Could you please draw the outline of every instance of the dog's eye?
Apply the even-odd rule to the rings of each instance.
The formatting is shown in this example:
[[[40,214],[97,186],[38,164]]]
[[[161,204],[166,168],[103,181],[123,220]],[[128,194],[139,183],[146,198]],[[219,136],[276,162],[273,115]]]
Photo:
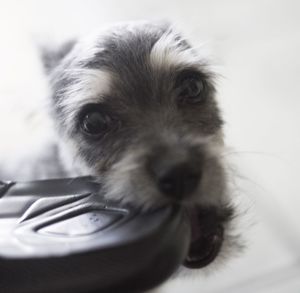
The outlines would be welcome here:
[[[102,113],[95,111],[96,112],[91,112],[86,114],[84,117],[82,121],[82,128],[87,134],[94,135],[98,135],[106,131],[110,122],[110,118],[106,115],[102,115]]]
[[[202,101],[204,97],[203,94],[204,88],[205,86],[203,81],[197,75],[191,74],[192,75],[188,75],[183,78],[181,78],[179,88],[179,96],[180,100],[185,102],[192,103],[197,103]]]
[[[110,125],[112,121],[112,118],[108,115],[97,109],[93,109],[95,110],[86,111],[82,116],[81,121],[81,128],[86,134],[94,136],[98,136],[105,133],[109,128]]]

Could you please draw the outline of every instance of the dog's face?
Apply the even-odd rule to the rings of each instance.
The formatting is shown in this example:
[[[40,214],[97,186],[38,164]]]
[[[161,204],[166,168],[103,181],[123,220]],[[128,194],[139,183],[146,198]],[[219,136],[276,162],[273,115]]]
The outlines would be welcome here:
[[[215,99],[214,76],[205,60],[177,33],[167,25],[139,24],[119,25],[107,31],[92,36],[64,48],[63,58],[50,72],[53,93],[52,100],[54,116],[60,132],[61,138],[80,173],[94,175],[103,185],[108,197],[148,208],[175,202],[185,205],[191,219],[192,233],[191,247],[185,263],[187,267],[193,268],[205,266],[213,260],[219,252],[226,233],[225,228],[232,215],[232,210],[229,206],[226,174],[224,164],[219,155],[223,145],[222,138],[222,121]]]

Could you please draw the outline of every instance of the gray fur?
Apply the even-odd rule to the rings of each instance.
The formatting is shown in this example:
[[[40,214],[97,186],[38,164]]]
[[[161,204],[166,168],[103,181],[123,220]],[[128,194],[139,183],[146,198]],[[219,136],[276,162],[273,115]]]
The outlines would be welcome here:
[[[45,47],[41,49],[42,57],[45,69],[48,74],[53,70],[72,49],[76,41],[72,40],[63,44],[59,49],[51,50],[50,49]]]
[[[205,193],[206,202],[219,201],[226,189],[222,163],[218,161],[217,156],[212,156],[208,146],[215,143],[197,143],[194,139],[206,139],[220,136],[222,120],[214,97],[215,93],[213,75],[208,69],[204,61],[193,64],[174,64],[168,68],[155,68],[149,61],[151,50],[164,34],[174,34],[171,27],[146,24],[133,27],[118,26],[107,34],[96,36],[93,42],[93,52],[92,56],[78,55],[80,43],[69,54],[51,75],[51,79],[53,91],[52,100],[54,117],[58,121],[58,129],[70,144],[72,142],[74,154],[72,154],[84,169],[96,176],[102,181],[107,188],[107,193],[127,201],[137,196],[145,198],[135,198],[136,203],[144,204],[149,203],[154,204],[164,199],[157,191],[153,183],[145,170],[146,158],[153,155],[158,148],[163,148],[166,153],[180,153],[182,157],[194,155],[193,159],[197,161],[197,157],[205,157],[204,163],[209,162],[208,166],[198,166],[204,169],[203,183],[197,192]],[[82,75],[71,75],[77,70],[104,70],[110,73],[112,77],[109,93],[97,103],[118,121],[118,125],[110,131],[100,140],[91,140],[82,133],[78,126],[78,118],[82,109],[85,105],[83,96],[81,104],[63,106],[62,100],[69,100],[67,93],[72,86],[81,82]],[[176,84],[181,73],[188,70],[198,71],[205,83],[203,103],[192,105],[178,104]],[[186,40],[176,34],[176,43],[180,52],[191,49]],[[119,184],[113,181],[118,179],[120,187],[124,178],[124,190],[112,191],[110,186]],[[122,174],[122,161],[126,165],[136,165],[132,170]],[[66,121],[68,115],[72,115],[72,123]],[[144,189],[146,185],[150,193],[139,191]],[[117,173],[115,170],[117,164],[119,168]],[[214,180],[215,184],[210,184],[210,180]],[[133,159],[128,163],[129,157]]]

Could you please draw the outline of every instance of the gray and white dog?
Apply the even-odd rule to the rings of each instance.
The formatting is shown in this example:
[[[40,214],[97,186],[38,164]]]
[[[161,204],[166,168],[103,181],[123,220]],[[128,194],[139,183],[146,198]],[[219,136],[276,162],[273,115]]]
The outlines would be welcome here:
[[[168,24],[139,23],[119,24],[76,41],[65,44],[60,50],[44,53],[44,60],[50,81],[51,93],[49,107],[58,135],[51,143],[52,147],[43,160],[32,162],[32,172],[38,177],[40,169],[49,170],[41,177],[53,177],[83,175],[92,175],[103,184],[107,197],[131,203],[143,208],[153,207],[176,202],[185,206],[191,219],[192,235],[191,246],[184,265],[189,268],[200,268],[206,266],[230,247],[234,241],[229,229],[234,212],[228,184],[228,177],[226,165],[222,157],[223,144],[222,119],[215,97],[215,75],[206,58],[200,55],[183,36]]]

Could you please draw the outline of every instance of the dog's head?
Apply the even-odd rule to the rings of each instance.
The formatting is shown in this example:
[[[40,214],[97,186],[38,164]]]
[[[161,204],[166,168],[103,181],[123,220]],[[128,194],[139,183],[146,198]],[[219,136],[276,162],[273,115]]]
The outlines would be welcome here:
[[[204,266],[211,262],[219,252],[226,234],[225,228],[232,215],[228,194],[226,169],[220,155],[223,146],[222,131],[222,120],[215,98],[214,74],[205,58],[197,53],[185,39],[167,24],[160,25],[145,23],[119,25],[90,36],[77,42],[68,44],[52,58],[46,58],[51,80],[53,113],[58,126],[61,139],[68,148],[63,157],[70,155],[79,173],[93,175],[103,184],[108,197],[144,207],[153,207],[175,202],[185,205],[191,220],[192,238],[190,250],[185,263],[187,267],[195,268]]]

